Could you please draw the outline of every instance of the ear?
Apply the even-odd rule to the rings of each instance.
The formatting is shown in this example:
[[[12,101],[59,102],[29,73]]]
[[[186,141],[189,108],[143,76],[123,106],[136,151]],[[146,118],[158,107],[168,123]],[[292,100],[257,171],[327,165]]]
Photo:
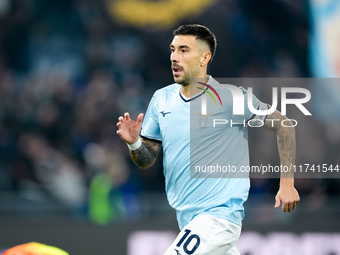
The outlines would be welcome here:
[[[201,58],[200,64],[202,68],[202,66],[207,66],[211,58],[211,53],[209,51],[205,51],[207,52],[204,52]]]

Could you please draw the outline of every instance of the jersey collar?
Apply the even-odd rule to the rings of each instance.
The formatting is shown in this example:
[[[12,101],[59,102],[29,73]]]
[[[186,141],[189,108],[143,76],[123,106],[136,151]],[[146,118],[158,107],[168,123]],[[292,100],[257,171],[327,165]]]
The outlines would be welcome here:
[[[191,101],[199,97],[205,93],[205,91],[201,91],[201,92],[197,94],[192,97],[190,97],[188,98],[183,95],[182,96],[181,90],[179,87],[179,95],[182,100],[186,103]],[[208,80],[207,84],[213,86],[214,83],[216,83],[216,81],[211,75],[207,75],[208,79]],[[204,89],[207,90],[209,89],[206,85]]]

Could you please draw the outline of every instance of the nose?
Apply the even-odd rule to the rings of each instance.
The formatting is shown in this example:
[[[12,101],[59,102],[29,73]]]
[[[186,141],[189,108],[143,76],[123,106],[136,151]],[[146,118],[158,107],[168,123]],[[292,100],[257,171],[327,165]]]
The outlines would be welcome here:
[[[179,61],[179,57],[177,53],[175,52],[177,51],[173,51],[170,56],[170,61],[173,63],[178,63]]]

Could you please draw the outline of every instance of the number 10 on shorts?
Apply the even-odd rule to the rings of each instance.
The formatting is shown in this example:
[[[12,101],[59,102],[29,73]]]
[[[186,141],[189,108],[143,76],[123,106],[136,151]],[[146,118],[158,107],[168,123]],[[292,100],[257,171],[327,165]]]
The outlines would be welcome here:
[[[185,231],[184,229],[185,234],[183,236],[179,241],[176,246],[179,247],[183,244],[183,249],[186,254],[193,254],[196,250],[200,244],[200,238],[198,235],[194,234],[191,234],[190,236],[191,230],[186,229]]]

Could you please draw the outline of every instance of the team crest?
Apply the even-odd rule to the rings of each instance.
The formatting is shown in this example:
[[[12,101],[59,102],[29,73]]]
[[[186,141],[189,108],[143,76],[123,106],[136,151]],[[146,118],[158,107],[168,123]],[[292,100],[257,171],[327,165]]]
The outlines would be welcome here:
[[[208,124],[208,117],[214,115],[210,113],[204,114],[199,113],[201,112],[196,113],[201,116],[199,120],[199,123],[201,127],[206,127]]]

